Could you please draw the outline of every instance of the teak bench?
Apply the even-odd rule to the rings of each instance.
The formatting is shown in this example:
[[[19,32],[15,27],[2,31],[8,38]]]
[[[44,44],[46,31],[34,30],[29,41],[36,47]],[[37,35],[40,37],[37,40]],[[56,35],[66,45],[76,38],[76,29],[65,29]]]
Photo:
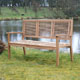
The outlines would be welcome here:
[[[52,50],[56,50],[56,64],[58,67],[59,63],[59,48],[63,48],[65,47],[70,48],[70,51],[71,61],[73,61],[72,48],[72,40],[73,24],[73,19],[37,19],[35,20],[23,20],[23,28],[22,32],[8,32],[8,58],[12,57],[11,56],[10,50],[10,46],[18,46],[23,47],[24,54],[25,56],[25,47],[32,48],[45,49]],[[47,42],[37,41],[31,40],[27,40],[23,39],[26,37],[35,38],[43,38],[52,39],[56,39],[56,42]],[[10,34],[18,34],[16,33],[21,34],[22,34],[22,40],[14,42],[10,41]],[[67,43],[62,43],[58,41],[60,40],[68,40],[71,42]]]

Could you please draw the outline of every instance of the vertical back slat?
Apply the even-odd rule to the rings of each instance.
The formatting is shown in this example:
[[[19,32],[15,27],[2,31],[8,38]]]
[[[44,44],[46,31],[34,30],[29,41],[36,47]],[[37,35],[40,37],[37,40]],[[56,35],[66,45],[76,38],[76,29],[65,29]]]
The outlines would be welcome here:
[[[68,24],[68,34],[66,35],[70,35],[71,28],[70,21],[69,19]]]
[[[54,36],[55,30],[55,21],[53,21],[53,35],[51,36]]]
[[[52,19],[51,24],[51,38],[53,38],[54,32],[54,27],[55,25]]]
[[[24,39],[25,31],[25,21],[23,19],[23,23],[21,24],[23,24],[22,31],[23,32],[22,39]]]
[[[71,22],[71,27],[70,36],[72,36],[73,32],[73,19],[69,22]]]
[[[39,21],[36,21],[36,36],[39,36]]]

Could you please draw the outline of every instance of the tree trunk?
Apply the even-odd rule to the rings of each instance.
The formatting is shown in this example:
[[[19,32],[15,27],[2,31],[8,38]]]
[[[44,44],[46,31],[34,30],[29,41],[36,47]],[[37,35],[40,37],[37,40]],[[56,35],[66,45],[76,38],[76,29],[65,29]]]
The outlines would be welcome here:
[[[0,16],[1,14],[1,6],[0,8]]]
[[[26,14],[27,10],[27,4],[26,6],[27,2],[28,1],[24,0],[24,9]]]
[[[1,14],[1,0],[0,2],[0,16]]]

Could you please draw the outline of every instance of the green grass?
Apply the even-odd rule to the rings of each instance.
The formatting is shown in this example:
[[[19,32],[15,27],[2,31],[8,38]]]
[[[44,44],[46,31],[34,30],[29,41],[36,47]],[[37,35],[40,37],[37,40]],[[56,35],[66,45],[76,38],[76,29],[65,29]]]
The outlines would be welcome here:
[[[11,51],[12,55],[11,53],[12,56],[10,60],[8,60],[8,52],[6,49],[0,56],[0,80],[80,80],[80,54],[74,54],[74,61],[72,64],[70,60],[70,55],[65,53],[60,53],[60,64],[57,68],[56,65],[56,54],[55,52],[43,51],[32,49],[26,49],[27,54],[26,55],[25,57],[23,54],[22,48],[12,48]]]
[[[16,12],[15,10],[12,10],[12,8],[9,8],[9,7],[1,7],[1,15],[0,15],[0,20],[4,20],[4,19],[21,19],[21,18],[65,18],[66,16],[63,12],[62,10],[58,10],[58,11],[54,8],[54,9],[50,9],[50,8],[40,8],[40,9],[38,9],[37,13],[34,12],[33,8],[29,8],[27,7],[27,12],[25,13],[25,9],[23,7],[16,7],[16,10],[18,11]],[[24,16],[21,15],[21,14],[24,14]],[[17,12],[18,12],[18,13]]]

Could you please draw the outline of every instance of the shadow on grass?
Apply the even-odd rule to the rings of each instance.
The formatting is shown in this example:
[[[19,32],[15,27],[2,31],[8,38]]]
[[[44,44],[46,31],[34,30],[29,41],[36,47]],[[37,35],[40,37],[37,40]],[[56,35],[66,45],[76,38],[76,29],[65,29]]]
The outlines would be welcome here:
[[[46,58],[47,57],[43,55],[43,57],[41,57],[37,55],[32,56],[28,55],[29,56],[24,56],[24,58],[26,61],[30,61],[34,62],[38,64],[44,65],[45,64],[49,64],[47,65],[52,64],[53,64],[57,61],[53,58],[54,59],[50,59],[50,57]]]
[[[49,65],[57,63],[56,62],[56,58],[55,54],[47,53],[44,54],[43,52],[41,53],[36,53],[35,55],[35,51],[33,55],[32,53],[30,54],[26,54],[26,56],[23,55],[25,54],[21,55],[15,55],[14,58],[19,61],[33,62],[39,64],[43,65],[47,65],[48,63],[48,65],[51,64]],[[53,55],[54,55],[54,56],[53,57]]]

